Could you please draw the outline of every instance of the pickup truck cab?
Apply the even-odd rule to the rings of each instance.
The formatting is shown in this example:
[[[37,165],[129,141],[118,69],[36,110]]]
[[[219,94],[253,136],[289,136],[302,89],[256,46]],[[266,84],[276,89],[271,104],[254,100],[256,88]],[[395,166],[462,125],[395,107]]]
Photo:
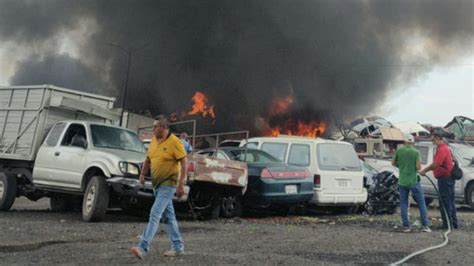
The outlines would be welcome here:
[[[145,149],[135,133],[127,129],[95,122],[74,120],[58,122],[53,126],[38,150],[32,173],[28,173],[31,184],[25,180],[19,180],[18,194],[35,198],[46,196],[51,198],[51,210],[56,211],[69,209],[73,203],[74,195],[83,196],[82,213],[84,221],[99,221],[103,219],[109,204],[113,204],[112,199],[120,200],[121,195],[117,194],[112,197],[114,190],[110,190],[107,182],[124,182],[128,179],[137,179],[140,167],[145,157]]]
[[[367,191],[363,185],[363,181],[364,173],[358,157],[352,145],[348,142],[328,140],[320,138],[294,137],[288,136],[281,136],[279,137],[264,137],[250,138],[247,142],[243,142],[241,146],[248,145],[248,148],[255,148],[263,150],[282,161],[290,165],[302,166],[307,168],[313,178],[314,188],[314,195],[309,203],[321,206],[346,206],[351,208],[355,206],[364,204],[367,199]]]
[[[474,147],[468,144],[454,143],[448,143],[453,153],[454,158],[458,161],[460,167],[463,171],[463,176],[461,180],[456,180],[455,185],[455,199],[457,203],[469,205],[471,209],[474,209]],[[421,157],[422,169],[432,163],[436,150],[436,146],[429,141],[415,142],[415,148],[420,151]],[[398,168],[391,166],[391,159],[383,159],[365,158],[365,162],[378,171],[391,171],[398,177],[399,173]],[[435,199],[439,199],[435,189],[427,177],[421,176],[420,181],[426,198],[426,202],[428,205]],[[437,186],[435,178],[432,171],[431,171],[426,174]]]
[[[471,209],[474,209],[474,147],[469,145],[457,143],[448,143],[453,153],[454,158],[458,161],[460,167],[463,171],[463,178],[455,181],[455,199],[457,203],[469,205]],[[436,146],[430,142],[420,142],[415,144],[415,146],[421,153],[422,166],[425,167],[433,162],[434,155],[436,152]],[[438,198],[438,196],[433,186],[426,177],[421,177],[421,185],[425,194],[425,196],[428,200],[428,202]],[[436,180],[433,175],[432,171],[426,174],[436,183]]]

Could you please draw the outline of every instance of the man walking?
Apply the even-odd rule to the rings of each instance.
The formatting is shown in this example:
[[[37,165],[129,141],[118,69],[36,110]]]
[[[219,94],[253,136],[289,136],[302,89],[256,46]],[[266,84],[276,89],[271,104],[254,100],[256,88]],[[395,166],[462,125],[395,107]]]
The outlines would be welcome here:
[[[404,146],[403,146],[397,150],[392,161],[392,165],[399,168],[399,181],[398,181],[400,196],[400,207],[404,233],[405,232],[410,232],[411,228],[408,216],[409,195],[411,191],[418,205],[420,213],[422,225],[422,231],[427,232],[431,232],[429,225],[429,221],[427,213],[427,208],[425,203],[425,199],[423,191],[421,187],[417,173],[421,169],[420,152],[413,147],[414,139],[412,135],[406,136]]]
[[[448,227],[448,218],[454,230],[458,228],[458,222],[455,203],[455,188],[454,190],[455,180],[451,177],[451,173],[453,166],[453,158],[449,146],[445,143],[440,135],[435,133],[432,137],[433,144],[437,145],[436,153],[432,164],[428,166],[420,172],[421,176],[432,170],[434,175],[438,182],[438,189],[441,196],[441,201],[447,213],[448,217],[446,217],[441,207],[440,210],[443,223],[440,229],[447,229]]]
[[[184,250],[183,241],[178,226],[175,214],[172,200],[175,193],[180,198],[184,193],[184,182],[186,174],[186,153],[182,144],[179,139],[169,131],[169,124],[167,120],[164,116],[158,116],[153,123],[153,137],[148,149],[147,155],[139,179],[142,184],[145,182],[145,175],[151,167],[151,174],[154,191],[155,200],[150,212],[150,217],[148,222],[137,246],[131,248],[131,253],[138,258],[142,259],[149,250],[152,241],[159,227],[160,220],[163,216],[167,226],[167,230],[171,243],[171,249],[163,253],[162,256],[174,257],[183,254]]]

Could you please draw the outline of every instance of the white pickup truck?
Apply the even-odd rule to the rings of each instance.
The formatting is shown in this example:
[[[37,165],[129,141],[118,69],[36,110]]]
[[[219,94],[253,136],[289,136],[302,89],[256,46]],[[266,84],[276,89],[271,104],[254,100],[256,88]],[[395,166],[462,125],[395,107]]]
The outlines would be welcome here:
[[[52,211],[66,210],[70,209],[82,200],[82,213],[84,221],[99,221],[103,219],[108,206],[126,203],[128,196],[115,189],[110,189],[110,184],[118,183],[124,185],[130,182],[135,183],[139,172],[139,168],[145,157],[145,149],[138,137],[133,131],[111,125],[114,121],[118,121],[119,115],[111,109],[115,98],[106,97],[47,85],[40,86],[24,86],[0,87],[0,211],[6,211],[10,209],[16,197],[24,196],[34,201],[42,197],[49,197]],[[147,185],[142,190],[151,190],[151,184]],[[141,192],[136,190],[136,195]]]
[[[462,179],[455,182],[455,198],[457,203],[469,205],[471,209],[474,209],[474,147],[467,144],[451,143],[449,145],[464,174]],[[436,146],[427,141],[425,142],[416,142],[415,147],[421,152],[422,168],[423,168],[432,163],[434,155],[436,151]],[[398,169],[392,166],[390,160],[386,160],[369,158],[365,158],[365,161],[371,166],[379,171],[393,171],[397,177],[398,175]],[[430,181],[426,177],[422,176],[420,181],[426,198],[426,203],[429,204],[438,197],[434,188]],[[433,171],[427,174],[436,184],[436,180],[433,175]]]

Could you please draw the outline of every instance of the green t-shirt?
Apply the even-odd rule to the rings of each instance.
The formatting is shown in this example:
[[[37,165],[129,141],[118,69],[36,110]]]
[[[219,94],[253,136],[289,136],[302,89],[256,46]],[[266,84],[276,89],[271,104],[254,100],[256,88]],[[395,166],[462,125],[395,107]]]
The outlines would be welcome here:
[[[404,186],[410,186],[414,185],[418,182],[416,165],[417,161],[420,161],[420,155],[419,151],[414,148],[413,146],[409,145],[405,145],[397,150],[393,159],[396,162],[399,169],[399,185]]]

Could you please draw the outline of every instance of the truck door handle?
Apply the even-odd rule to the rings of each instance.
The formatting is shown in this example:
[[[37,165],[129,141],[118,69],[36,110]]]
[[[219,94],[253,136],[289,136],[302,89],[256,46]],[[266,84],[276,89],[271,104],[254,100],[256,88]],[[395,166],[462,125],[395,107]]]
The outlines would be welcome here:
[[[59,156],[60,154],[59,150],[58,152],[57,150],[54,154],[55,156]]]

